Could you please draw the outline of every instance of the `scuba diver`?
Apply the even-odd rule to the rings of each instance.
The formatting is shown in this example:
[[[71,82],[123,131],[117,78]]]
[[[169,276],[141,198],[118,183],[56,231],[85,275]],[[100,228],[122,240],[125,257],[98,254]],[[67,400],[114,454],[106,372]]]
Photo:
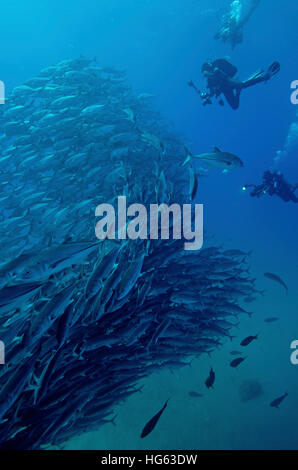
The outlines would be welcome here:
[[[224,101],[219,97],[222,93],[233,110],[239,109],[241,90],[262,82],[266,82],[269,80],[280,71],[280,64],[276,61],[268,68],[267,72],[260,70],[244,81],[234,78],[237,73],[238,69],[225,58],[212,61],[208,61],[203,64],[202,68],[202,72],[207,81],[207,87],[210,92],[201,92],[192,81],[188,82],[188,85],[193,88],[199,94],[204,106],[208,104],[212,104],[212,97],[219,99],[218,103],[222,106],[224,105]]]
[[[298,204],[298,198],[295,194],[295,192],[298,188],[298,184],[294,185],[289,184],[281,173],[276,171],[274,172],[266,171],[263,176],[263,183],[259,185],[249,184],[243,187],[244,192],[247,188],[252,187],[255,189],[249,194],[253,197],[260,197],[267,194],[271,196],[276,195],[280,197],[283,201],[287,202],[291,201]]]
[[[216,39],[220,39],[224,42],[230,42],[233,50],[237,44],[242,43],[243,39],[243,27],[248,21],[259,4],[261,0],[251,0],[248,8],[246,12],[242,15],[243,5],[239,0],[235,0],[231,3],[231,7],[229,13],[225,14],[222,19],[222,24],[219,31],[214,37]]]

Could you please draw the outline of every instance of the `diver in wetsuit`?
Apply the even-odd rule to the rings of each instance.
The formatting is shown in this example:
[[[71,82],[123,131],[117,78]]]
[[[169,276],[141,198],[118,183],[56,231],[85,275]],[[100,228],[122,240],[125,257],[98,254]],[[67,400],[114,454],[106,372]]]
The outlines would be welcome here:
[[[210,92],[201,92],[192,81],[188,82],[188,85],[193,88],[200,96],[203,102],[203,105],[212,104],[212,99],[214,96],[217,100],[222,93],[233,110],[238,109],[240,102],[240,95],[242,90],[262,82],[266,82],[280,71],[280,65],[277,61],[273,63],[265,73],[263,70],[258,71],[248,79],[244,81],[234,78],[237,73],[237,68],[226,59],[218,59],[214,61],[208,61],[202,65],[202,72],[207,81],[207,87]],[[219,103],[222,107],[224,104],[223,100],[219,99]]]
[[[260,197],[267,194],[271,196],[276,195],[280,197],[283,201],[287,202],[291,201],[298,204],[298,198],[295,194],[295,192],[298,188],[298,184],[294,185],[289,184],[281,173],[276,171],[274,172],[266,171],[263,176],[263,183],[259,185],[250,184],[243,186],[243,191],[250,187],[254,188],[250,195],[253,197]]]
[[[216,39],[220,39],[224,42],[230,42],[234,50],[235,46],[243,41],[243,27],[248,21],[259,4],[261,0],[250,0],[250,4],[246,11],[242,15],[243,6],[240,0],[234,0],[231,4],[229,13],[225,14],[222,19],[222,24],[218,32],[214,37]]]

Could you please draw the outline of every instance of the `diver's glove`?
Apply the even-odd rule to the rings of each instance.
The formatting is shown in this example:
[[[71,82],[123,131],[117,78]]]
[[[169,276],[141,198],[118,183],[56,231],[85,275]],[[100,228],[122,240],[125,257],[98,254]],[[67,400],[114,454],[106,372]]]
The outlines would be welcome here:
[[[212,104],[212,102],[211,98],[209,94],[205,92],[201,92],[200,95],[201,100],[202,98],[203,106],[209,105],[207,104]]]

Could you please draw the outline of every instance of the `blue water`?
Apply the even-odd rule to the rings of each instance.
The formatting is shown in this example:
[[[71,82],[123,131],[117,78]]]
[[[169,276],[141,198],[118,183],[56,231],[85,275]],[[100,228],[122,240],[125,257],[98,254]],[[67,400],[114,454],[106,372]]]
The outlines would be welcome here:
[[[240,156],[245,165],[243,169],[226,175],[216,170],[200,182],[199,199],[205,206],[205,228],[215,244],[252,251],[250,265],[259,289],[266,289],[265,296],[250,306],[255,315],[250,319],[241,319],[236,340],[227,344],[212,356],[196,360],[186,369],[157,373],[145,380],[143,390],[118,408],[116,426],[109,424],[98,431],[73,440],[65,446],[70,449],[175,449],[252,449],[297,448],[296,427],[298,416],[297,374],[298,368],[290,363],[290,342],[298,338],[297,317],[298,312],[297,253],[298,227],[297,206],[292,203],[287,204],[277,198],[254,199],[241,190],[243,184],[259,182],[264,171],[273,166],[276,152],[284,148],[290,125],[294,121],[298,109],[290,101],[290,83],[297,78],[298,9],[297,0],[263,0],[244,30],[244,42],[233,51],[228,46],[212,39],[222,15],[230,2],[226,0],[97,0],[29,1],[14,0],[1,6],[1,78],[6,84],[7,92],[34,76],[43,68],[69,57],[84,55],[97,58],[97,63],[122,69],[127,72],[128,80],[136,93],[146,92],[156,95],[154,105],[174,127],[185,143],[196,153],[212,151],[214,145]],[[202,87],[201,65],[206,59],[227,56],[238,66],[240,78],[246,78],[260,67],[267,68],[275,59],[281,63],[281,73],[266,85],[261,84],[242,93],[239,111],[215,105],[203,108],[196,94],[185,84],[191,78]],[[230,349],[239,349],[239,338],[258,333],[260,339],[249,348],[247,361],[237,371],[230,368]],[[173,397],[156,431],[145,440],[139,440],[139,429],[162,405],[169,396]],[[239,387],[244,379],[257,379],[263,385],[264,395],[244,404],[239,397]],[[298,182],[297,148],[287,155],[277,168],[293,183]],[[278,273],[290,287],[288,295],[277,285],[262,277],[265,271]],[[203,386],[211,365],[217,373],[215,390],[209,391]],[[269,407],[270,401],[286,392],[290,393],[279,411]],[[270,315],[281,318],[277,323],[267,325],[263,320]],[[188,390],[197,390],[203,393],[203,398],[189,398]]]

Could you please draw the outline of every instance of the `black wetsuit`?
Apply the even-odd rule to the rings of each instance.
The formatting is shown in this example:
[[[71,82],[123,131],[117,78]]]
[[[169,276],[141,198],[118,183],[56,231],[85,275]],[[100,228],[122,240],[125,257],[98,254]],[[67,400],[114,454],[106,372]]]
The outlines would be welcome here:
[[[253,187],[254,188],[250,195],[253,197],[260,197],[267,194],[271,196],[276,195],[286,202],[291,202],[298,203],[298,198],[295,194],[295,192],[298,188],[298,184],[294,185],[289,184],[284,178],[282,174],[278,172],[274,172],[266,171],[263,176],[263,183],[260,185],[246,185],[245,188]]]
[[[231,108],[235,110],[239,108],[240,100],[240,94],[242,90],[255,85],[259,83],[268,81],[271,77],[269,72],[260,71],[256,73],[244,82],[234,78],[237,72],[237,68],[232,65],[225,59],[218,59],[213,62],[213,71],[204,73],[207,78],[207,87],[210,91],[209,96],[216,96],[216,98],[221,94],[223,94],[226,100],[231,107]]]
[[[262,82],[266,82],[274,75],[280,71],[280,65],[278,62],[274,62],[265,73],[263,70],[257,72],[247,80],[243,81],[234,78],[237,73],[237,68],[226,59],[218,59],[212,62],[208,62],[203,65],[202,71],[207,80],[207,87],[209,91],[201,93],[196,87],[192,81],[189,83],[200,95],[204,105],[213,103],[212,102],[211,98],[215,96],[218,99],[222,93],[233,110],[239,109],[240,99],[240,94],[243,89],[250,87]],[[219,104],[224,105],[223,101],[219,99]]]

